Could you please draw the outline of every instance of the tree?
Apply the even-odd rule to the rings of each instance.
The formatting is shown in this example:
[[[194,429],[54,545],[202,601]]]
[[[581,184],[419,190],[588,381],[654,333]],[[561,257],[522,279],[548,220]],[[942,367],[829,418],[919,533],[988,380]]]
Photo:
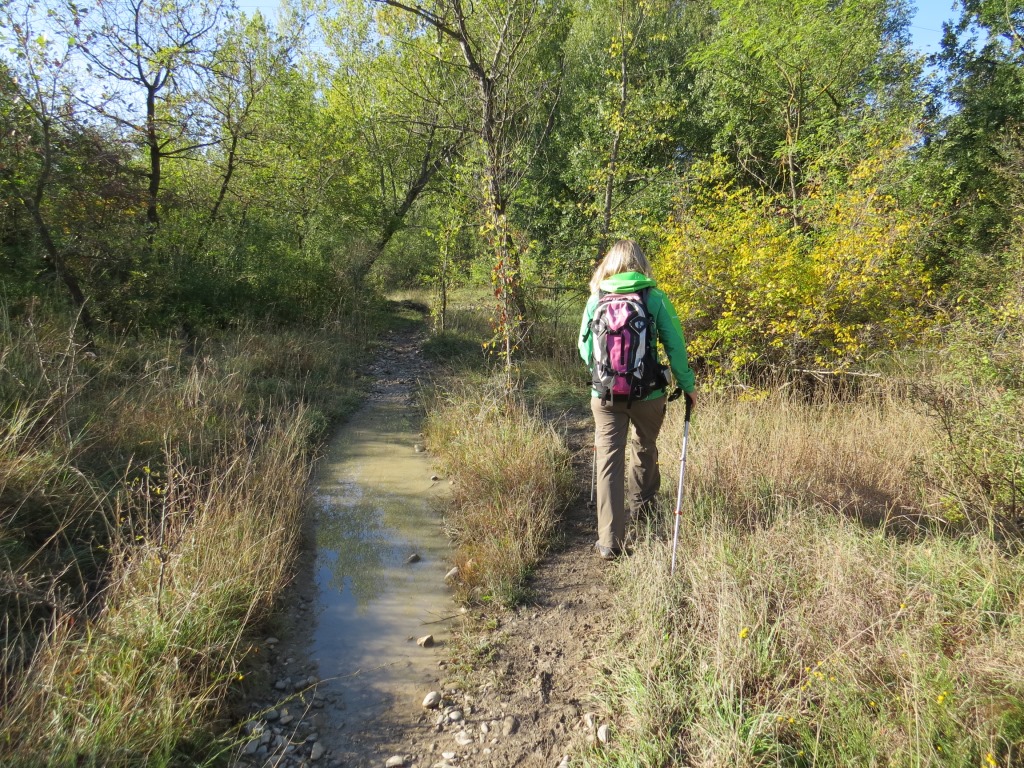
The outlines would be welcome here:
[[[446,43],[435,29],[432,35],[423,34],[413,15],[375,13],[376,7],[359,1],[344,5],[344,13],[325,22],[325,43],[332,56],[326,61],[327,107],[339,123],[348,126],[362,175],[366,236],[371,244],[362,269],[368,273],[383,255],[390,241],[404,226],[416,203],[436,185],[440,175],[462,155],[474,133],[466,112],[466,84],[437,53],[438,46]]]
[[[528,137],[536,147],[545,139],[551,123],[547,120],[539,138],[534,132],[538,115],[544,114],[547,98],[557,99],[561,67],[551,52],[563,23],[562,8],[558,3],[538,3],[527,0],[483,0],[467,8],[460,0],[439,0],[427,6],[395,0],[373,1],[414,15],[423,25],[457,47],[465,70],[476,88],[476,108],[483,163],[481,190],[489,221],[488,232],[494,255],[493,277],[499,306],[497,342],[503,353],[510,375],[513,351],[520,339],[526,310],[522,290],[521,253],[514,241],[509,220],[509,194],[523,174],[522,167],[516,167],[517,156],[529,155]]]
[[[945,25],[941,51],[936,60],[948,73],[940,95],[955,108],[940,120],[930,142],[929,155],[934,164],[932,184],[946,191],[951,220],[955,222],[937,248],[940,266],[947,277],[969,278],[971,274],[986,274],[984,266],[1013,233],[1013,217],[1007,203],[1011,196],[1007,178],[1000,170],[1008,164],[1007,150],[1015,133],[1021,130],[1024,111],[1024,4],[1017,0],[964,0],[959,21]]]
[[[52,270],[63,284],[79,312],[84,329],[91,334],[93,321],[79,277],[69,262],[68,255],[55,234],[45,208],[57,159],[58,134],[72,124],[74,117],[74,103],[69,68],[71,46],[55,41],[35,27],[32,20],[38,6],[28,2],[17,16],[12,5],[3,6],[2,17],[14,54],[14,69],[2,71],[6,81],[6,95],[14,97],[5,106],[6,118],[12,122],[11,133],[5,132],[5,140],[11,153],[8,158],[17,162],[20,178],[11,178],[20,188],[17,195],[30,216],[48,269]]]
[[[212,80],[208,103],[219,130],[222,159],[219,170],[220,182],[208,216],[211,226],[216,223],[236,170],[244,161],[244,144],[259,139],[258,113],[275,77],[287,66],[291,53],[290,42],[278,39],[271,34],[261,14],[250,19],[246,19],[238,26],[228,31],[223,42],[218,48],[211,67]]]
[[[648,244],[655,239],[654,228],[669,215],[679,176],[694,154],[707,152],[708,140],[700,131],[699,115],[692,96],[695,75],[686,58],[705,33],[709,25],[706,3],[679,3],[672,0],[643,0],[631,3],[620,0],[578,0],[572,14],[572,25],[565,43],[565,83],[551,143],[542,150],[531,172],[535,204],[523,210],[547,248],[544,258],[560,257],[559,274],[588,272],[614,234],[636,238]]]
[[[791,215],[798,221],[806,171],[861,122],[868,113],[893,122],[902,132],[908,110],[915,110],[919,95],[914,84],[918,67],[905,51],[906,6],[898,0],[711,0],[718,17],[715,32],[710,41],[692,56],[692,62],[700,69],[708,97],[709,116],[717,131],[716,149],[732,158],[750,182],[768,193],[788,196]]]
[[[222,15],[230,6],[215,0],[107,0],[87,9],[69,1],[58,20],[62,29],[88,64],[88,68],[106,89],[91,105],[102,116],[113,121],[145,147],[148,156],[146,217],[153,233],[160,223],[159,200],[164,160],[189,153],[205,143],[198,135],[195,123],[201,117],[196,104],[180,101],[179,97],[189,91],[196,93],[204,89],[194,80],[207,78],[214,49],[213,35]],[[143,107],[140,115],[135,97],[142,96]]]

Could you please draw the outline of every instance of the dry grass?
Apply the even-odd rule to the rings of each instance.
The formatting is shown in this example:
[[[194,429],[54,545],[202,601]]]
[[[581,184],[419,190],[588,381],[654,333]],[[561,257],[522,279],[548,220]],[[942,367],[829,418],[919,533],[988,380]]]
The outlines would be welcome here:
[[[351,337],[331,327],[318,334],[244,332],[189,348],[174,341],[101,341],[87,353],[59,323],[0,315],[0,395],[0,600],[4,606],[3,687],[0,763],[13,766],[205,764],[226,748],[214,725],[217,710],[248,650],[245,635],[266,614],[288,575],[303,505],[310,439],[359,397],[351,367],[373,335],[364,327]]]
[[[238,429],[234,442],[226,443],[208,473],[189,469],[167,455],[161,478],[151,473],[123,495],[118,506],[121,527],[112,542],[109,574],[100,611],[81,633],[70,616],[58,622],[36,654],[17,693],[7,707],[5,728],[10,764],[99,765],[157,765],[167,763],[190,740],[198,747],[209,738],[208,725],[243,656],[241,629],[266,612],[286,580],[298,533],[305,483],[303,413],[280,414],[254,430]]]
[[[720,498],[724,508],[733,510],[739,516],[755,523],[760,511],[776,508],[780,499],[828,508],[873,526],[919,520],[928,513],[918,481],[919,469],[936,439],[935,424],[917,407],[887,400],[849,403],[831,399],[809,404],[785,395],[775,395],[754,401],[708,398],[694,420],[692,445],[695,451],[687,486],[695,498]],[[681,432],[681,409],[673,408],[659,444],[676,458]]]
[[[427,406],[425,432],[429,446],[439,454],[448,474],[456,479],[453,501],[444,519],[456,545],[463,597],[512,605],[520,599],[525,578],[548,547],[557,522],[571,492],[572,477],[569,452],[559,434],[517,396],[503,390],[501,383],[461,384],[454,380],[434,389]]]
[[[636,535],[635,553],[612,567],[618,606],[602,625],[610,630],[597,693],[598,705],[615,728],[611,745],[581,754],[584,765],[636,766],[1011,766],[1024,764],[1024,567],[1006,521],[1019,494],[1013,485],[1020,462],[1019,378],[1008,380],[1002,368],[989,373],[999,388],[974,385],[962,369],[950,372],[950,355],[896,382],[870,378],[838,396],[752,393],[705,397],[693,421],[677,574],[669,576],[671,513]],[[483,467],[472,464],[472,452],[502,445],[495,429],[476,417],[478,408],[501,411],[475,388],[451,396],[466,409],[442,402],[432,428],[439,442],[458,444],[452,456],[485,483],[461,491],[470,510],[478,499],[498,498],[519,473],[492,472],[504,458],[502,449],[487,453]],[[582,367],[574,360],[568,322],[535,328],[538,355],[521,363],[528,394],[545,407],[572,408]],[[682,408],[672,407],[662,437],[663,509],[673,508],[682,428]],[[919,397],[927,385],[936,389],[932,397]],[[1019,362],[1019,344],[1009,359]]]
[[[1024,738],[1024,564],[983,535],[948,536],[927,505],[932,495],[918,467],[943,444],[935,425],[910,405],[887,401],[809,406],[783,397],[754,403],[708,399],[695,417],[677,574],[670,579],[665,529],[641,540],[633,557],[622,560],[613,575],[622,599],[609,625],[618,628],[602,663],[607,669],[599,699],[618,729],[612,748],[586,754],[586,764],[730,766],[823,765],[1019,765]],[[663,451],[678,440],[678,421],[671,422],[662,439]]]

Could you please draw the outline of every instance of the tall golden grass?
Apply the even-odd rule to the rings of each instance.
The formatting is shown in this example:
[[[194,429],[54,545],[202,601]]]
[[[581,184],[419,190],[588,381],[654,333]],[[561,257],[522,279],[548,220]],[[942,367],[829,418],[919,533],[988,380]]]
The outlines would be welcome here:
[[[588,750],[584,762],[590,765],[796,766],[901,765],[1017,765],[1024,754],[1024,561],[980,530],[951,530],[922,469],[939,460],[945,447],[938,425],[916,405],[885,396],[857,402],[809,402],[778,394],[753,403],[724,397],[707,397],[694,417],[676,575],[669,576],[671,521],[641,537],[634,554],[612,570],[617,595],[598,699],[617,730],[610,748]],[[662,436],[663,466],[681,438],[678,413]]]
[[[919,481],[920,469],[935,438],[935,424],[920,407],[886,397],[851,403],[825,395],[808,402],[801,397],[778,394],[751,401],[711,395],[695,416],[692,442],[694,453],[688,487],[694,499],[721,497],[723,504],[742,517],[755,519],[760,508],[773,509],[781,498],[798,504],[825,507],[872,525],[898,524],[908,518],[915,522],[929,513]],[[661,440],[662,462],[677,460],[680,442],[682,409],[671,408]]]
[[[425,433],[429,446],[437,452],[448,474],[455,478],[453,498],[445,517],[447,528],[456,545],[460,588],[465,598],[512,605],[520,599],[527,575],[550,545],[557,521],[571,495],[572,477],[569,452],[560,435],[518,395],[507,391],[499,377],[488,381],[461,382],[453,378],[435,386],[426,403]]]
[[[303,411],[279,412],[253,430],[240,425],[233,439],[222,446],[209,469],[197,470],[166,454],[160,476],[150,471],[138,485],[122,494],[116,509],[122,522],[110,545],[111,553],[100,607],[82,626],[73,614],[58,618],[33,658],[18,689],[5,708],[5,735],[11,764],[38,765],[158,765],[170,762],[183,743],[208,741],[216,705],[237,676],[237,666],[245,653],[243,629],[266,612],[287,580],[300,526],[306,471]]]
[[[353,364],[373,335],[363,319],[352,336],[330,327],[316,333],[245,331],[200,343],[193,350],[174,340],[100,340],[87,350],[59,322],[0,315],[0,411],[0,600],[5,608],[0,764],[15,766],[61,765],[146,766],[211,763],[231,742],[218,735],[217,712],[249,649],[245,637],[270,608],[290,574],[306,490],[310,440],[358,398]]]

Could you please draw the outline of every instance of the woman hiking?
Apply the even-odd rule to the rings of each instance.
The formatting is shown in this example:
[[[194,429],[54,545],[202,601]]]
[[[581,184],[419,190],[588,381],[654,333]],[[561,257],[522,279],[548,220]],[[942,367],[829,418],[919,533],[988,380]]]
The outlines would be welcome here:
[[[656,346],[659,340],[667,355],[672,376],[692,405],[696,402],[695,377],[689,366],[680,320],[665,293],[657,288],[649,263],[636,241],[621,240],[612,245],[589,281],[591,294],[583,315],[578,344],[579,353],[592,372],[591,408],[595,422],[595,461],[598,538],[594,551],[605,560],[615,559],[623,550],[628,517],[625,501],[626,444],[629,425],[633,426],[629,499],[633,517],[649,515],[661,484],[656,441],[665,416],[667,379],[664,366],[657,363]]]

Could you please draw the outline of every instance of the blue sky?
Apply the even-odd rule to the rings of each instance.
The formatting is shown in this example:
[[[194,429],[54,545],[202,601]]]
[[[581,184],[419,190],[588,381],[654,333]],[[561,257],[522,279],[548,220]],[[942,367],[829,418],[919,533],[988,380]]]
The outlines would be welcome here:
[[[937,52],[941,38],[943,21],[952,21],[959,15],[954,10],[954,0],[917,0],[915,16],[911,22],[910,32],[916,48],[923,53],[930,54]]]

